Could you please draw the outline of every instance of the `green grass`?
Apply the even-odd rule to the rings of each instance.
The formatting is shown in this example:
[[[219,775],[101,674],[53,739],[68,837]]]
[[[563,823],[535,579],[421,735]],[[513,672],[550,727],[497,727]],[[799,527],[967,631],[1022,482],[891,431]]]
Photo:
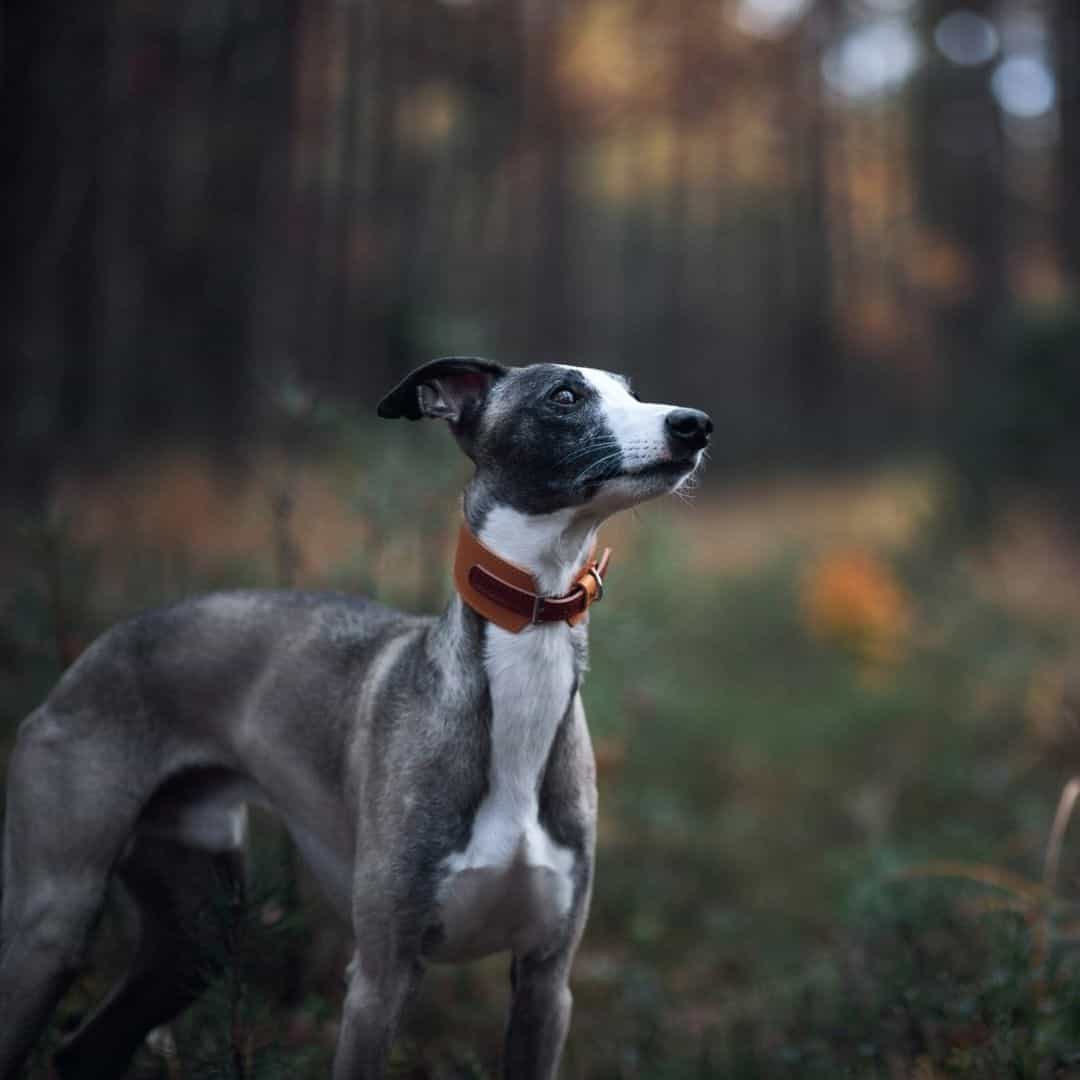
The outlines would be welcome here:
[[[872,673],[847,651],[810,635],[799,601],[811,551],[797,545],[742,574],[689,574],[685,553],[695,542],[693,518],[656,508],[635,529],[634,553],[620,557],[592,626],[592,668],[584,690],[591,726],[602,752],[600,849],[592,915],[575,976],[576,1012],[563,1075],[578,1078],[1080,1076],[1080,981],[1068,925],[1080,878],[1080,862],[1066,838],[1058,902],[1002,909],[986,901],[1011,897],[962,877],[911,876],[911,869],[942,858],[999,868],[1038,882],[1057,797],[1071,770],[1066,753],[1046,754],[1033,744],[1023,716],[1033,673],[1076,640],[1075,625],[1033,620],[983,599],[956,551],[916,544],[891,559],[915,612],[915,629],[895,666]],[[237,1008],[250,1050],[245,1067],[252,1077],[326,1075],[340,996],[334,962],[304,971],[299,993],[282,1001],[282,972],[268,957],[304,954],[329,925],[325,910],[306,904],[282,921],[258,917],[280,892],[280,850],[273,827],[263,825],[256,867],[262,891],[234,972],[175,1028],[184,1076],[234,1076],[233,1031],[221,1018]],[[464,968],[432,968],[395,1051],[394,1076],[447,1078],[495,1076],[507,991],[506,961],[500,958]],[[45,573],[9,596],[2,633],[25,659],[0,678],[0,732],[7,731],[56,674]],[[120,950],[111,931],[67,1011],[78,1012],[103,986]],[[136,609],[155,591],[133,579],[129,607]],[[140,1075],[166,1075],[163,1065],[146,1054]],[[1048,926],[1050,949],[1044,952],[1038,935]]]

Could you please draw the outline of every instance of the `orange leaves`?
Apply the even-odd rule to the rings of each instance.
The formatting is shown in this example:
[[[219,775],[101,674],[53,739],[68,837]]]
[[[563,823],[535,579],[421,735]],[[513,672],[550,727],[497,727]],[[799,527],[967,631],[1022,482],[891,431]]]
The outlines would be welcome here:
[[[836,645],[850,652],[859,662],[872,669],[893,665],[900,660],[911,629],[912,617],[910,599],[886,562],[866,551],[852,548],[827,554],[811,567],[803,581],[801,599],[803,616],[812,635],[819,640]]]

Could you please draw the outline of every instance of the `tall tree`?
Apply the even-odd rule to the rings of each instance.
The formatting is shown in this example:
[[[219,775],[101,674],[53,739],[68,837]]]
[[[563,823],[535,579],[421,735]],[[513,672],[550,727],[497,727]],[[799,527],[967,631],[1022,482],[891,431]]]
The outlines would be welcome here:
[[[822,52],[841,20],[835,0],[827,0],[812,11],[799,34],[793,37],[784,71],[787,112],[790,124],[790,169],[797,185],[790,228],[795,290],[788,387],[793,396],[797,421],[809,431],[814,445],[841,451],[848,416],[844,406],[845,363],[834,327],[832,237],[829,218],[828,155],[830,144],[829,114],[821,77]]]
[[[6,0],[0,24],[0,291],[4,297],[0,305],[0,468],[6,488],[34,501],[46,485],[59,444],[81,433],[90,381],[88,339],[93,307],[95,159],[103,99],[101,72],[105,69],[105,16],[95,4],[71,8],[44,0]]]
[[[963,270],[962,280],[936,311],[937,349],[945,369],[946,414],[938,429],[946,450],[962,465],[972,482],[973,510],[985,509],[981,442],[988,412],[994,408],[1001,392],[1004,335],[1000,323],[1009,310],[1006,259],[1008,216],[1005,189],[1005,149],[1001,115],[992,94],[987,65],[961,66],[932,51],[919,79],[913,119],[916,195],[919,217],[938,242],[948,247]],[[956,0],[928,0],[925,7],[925,39],[930,41],[939,20],[957,8]],[[968,5],[989,19],[995,14],[989,0]]]
[[[1058,44],[1057,76],[1060,91],[1061,143],[1060,192],[1061,233],[1064,259],[1075,287],[1080,288],[1080,5],[1073,0],[1055,0],[1055,27]]]
[[[537,189],[532,199],[531,236],[534,253],[529,269],[527,293],[531,310],[528,346],[533,359],[557,359],[566,356],[573,340],[572,321],[574,314],[569,232],[572,209],[569,172],[571,147],[567,113],[558,74],[559,51],[565,11],[562,0],[520,0],[520,31],[524,36],[523,54],[525,66],[522,101],[522,133],[525,157],[522,165],[531,173],[530,160],[534,161]]]

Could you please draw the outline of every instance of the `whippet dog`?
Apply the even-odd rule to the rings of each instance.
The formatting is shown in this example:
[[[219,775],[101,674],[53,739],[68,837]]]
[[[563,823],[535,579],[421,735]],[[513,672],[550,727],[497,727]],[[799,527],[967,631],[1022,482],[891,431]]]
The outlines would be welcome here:
[[[698,467],[713,425],[704,412],[640,402],[619,375],[549,363],[512,369],[476,358],[444,358],[413,371],[379,404],[381,417],[443,418],[476,469],[466,489],[453,599],[442,617],[420,617],[344,595],[247,591],[209,595],[137,617],[105,633],[69,668],[45,703],[22,723],[11,760],[5,826],[0,988],[0,1078],[13,1080],[83,959],[113,873],[136,901],[142,935],[129,973],[58,1051],[54,1064],[61,1078],[120,1076],[145,1036],[193,1001],[211,978],[229,932],[227,919],[213,916],[215,891],[240,880],[248,803],[276,812],[355,936],[332,1075],[338,1080],[381,1077],[399,1013],[426,960],[461,961],[510,950],[512,998],[502,1069],[511,1078],[554,1077],[570,1020],[569,969],[585,923],[592,883],[596,808],[595,767],[579,691],[586,663],[586,610],[602,590],[603,563],[592,558],[596,527],[613,512],[678,488]]]

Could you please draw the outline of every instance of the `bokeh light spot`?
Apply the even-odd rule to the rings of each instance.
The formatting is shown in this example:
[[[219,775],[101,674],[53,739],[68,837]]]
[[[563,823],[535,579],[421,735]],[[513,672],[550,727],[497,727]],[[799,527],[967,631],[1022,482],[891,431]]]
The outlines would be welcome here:
[[[887,93],[899,87],[915,71],[920,59],[920,48],[914,32],[903,18],[883,18],[868,22],[856,28],[828,50],[822,64],[823,75],[831,89],[853,99],[870,99]]]
[[[733,17],[735,25],[745,32],[760,36],[774,36],[785,31],[808,11],[813,0],[738,0]]]
[[[997,67],[992,78],[992,87],[995,98],[1003,110],[1013,116],[1021,118],[1035,118],[1045,115],[1053,108],[1056,97],[1056,84],[1054,76],[1047,64],[1041,58],[1029,56],[1016,56],[1005,60]]]
[[[974,66],[985,63],[994,57],[999,47],[998,33],[990,21],[970,10],[958,10],[941,19],[934,31],[934,40],[937,47],[948,60],[960,66]]]

